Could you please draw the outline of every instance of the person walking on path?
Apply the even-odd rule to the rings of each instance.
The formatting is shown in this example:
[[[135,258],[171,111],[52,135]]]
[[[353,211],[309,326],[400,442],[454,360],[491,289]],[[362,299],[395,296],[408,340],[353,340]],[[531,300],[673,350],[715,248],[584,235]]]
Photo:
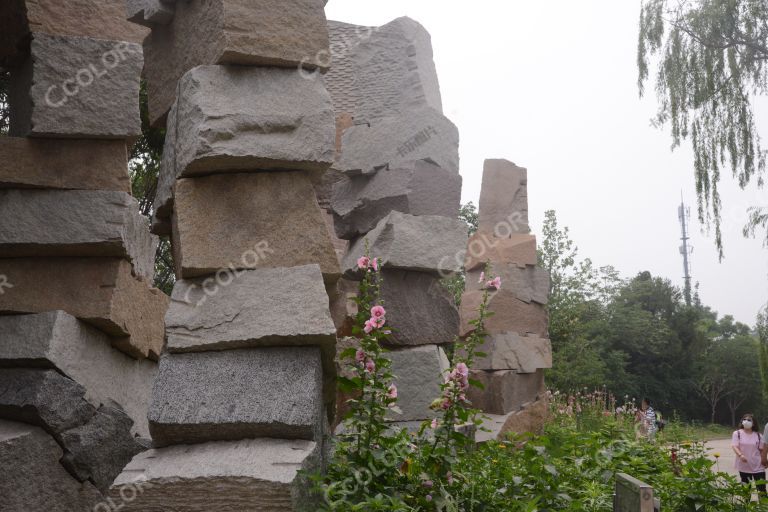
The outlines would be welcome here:
[[[763,462],[765,455],[765,446],[757,424],[752,414],[745,414],[741,420],[739,429],[733,432],[732,436],[731,445],[736,456],[735,467],[739,473],[742,482],[749,485],[750,481],[754,481],[761,497],[766,497],[766,467]]]
[[[650,400],[647,398],[643,398],[641,402],[641,406],[638,412],[638,419],[640,431],[641,434],[647,436],[649,442],[653,440],[657,431],[656,413],[651,404]]]

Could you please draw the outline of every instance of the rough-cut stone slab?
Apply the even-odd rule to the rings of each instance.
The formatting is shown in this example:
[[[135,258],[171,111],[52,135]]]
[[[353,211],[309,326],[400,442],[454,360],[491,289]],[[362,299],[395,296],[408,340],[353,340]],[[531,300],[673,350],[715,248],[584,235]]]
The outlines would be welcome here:
[[[78,36],[141,43],[149,31],[125,20],[125,0],[68,0],[64,3],[60,0],[7,0],[0,3],[0,66],[20,66],[29,53],[29,42],[32,35],[43,34],[63,36]]]
[[[408,116],[413,108],[428,106],[442,112],[442,106],[438,80],[434,62],[430,35],[418,22],[406,17],[402,17],[380,27],[359,26],[333,21],[329,22],[329,31],[333,61],[331,69],[324,77],[326,85],[331,93],[338,113],[345,112],[357,119],[369,121],[390,115],[401,115]]]
[[[0,374],[0,418],[28,423],[41,427],[51,434],[57,434],[85,423],[95,415],[96,409],[85,398],[85,389],[74,381],[52,370],[34,369],[1,369]]]
[[[492,262],[492,274],[501,278],[502,288],[499,294],[512,294],[518,299],[527,303],[533,302],[544,305],[548,303],[550,284],[549,272],[542,268],[530,265],[506,264]],[[478,268],[466,274],[467,290],[478,290],[485,284],[478,281],[482,271]]]
[[[507,287],[502,282],[502,289],[492,294],[488,308],[495,314],[486,320],[485,325],[487,331],[492,333],[507,332],[515,332],[523,334],[532,334],[548,338],[548,317],[545,307],[539,303],[522,301]],[[468,323],[477,317],[477,310],[482,302],[483,292],[479,290],[466,291],[462,296],[460,311],[461,325],[459,335],[463,336],[475,329]]]
[[[352,329],[358,310],[357,305],[354,301],[358,294],[359,287],[359,283],[341,278],[329,292],[330,310],[338,337],[352,336]]]
[[[0,190],[0,258],[36,256],[96,256],[125,257],[132,263],[135,273],[149,281],[153,280],[155,252],[158,242],[157,237],[150,234],[147,219],[140,213],[137,200],[125,192],[78,190],[59,191],[53,190]]]
[[[177,106],[175,102],[169,114],[166,129],[166,136],[164,142],[162,159],[161,159],[156,192],[153,204],[153,211],[151,232],[155,234],[164,236],[171,235],[172,230],[171,219],[173,208],[174,191],[176,182],[175,138],[167,135],[176,133],[176,117]]]
[[[390,269],[384,269],[382,273],[381,295],[387,310],[387,321],[394,329],[389,341],[393,346],[426,345],[451,343],[458,334],[459,328],[459,313],[451,293],[441,284],[440,279],[430,274]]]
[[[97,327],[112,337],[113,346],[136,358],[158,358],[163,345],[164,337],[163,318],[168,306],[169,299],[164,293],[132,275],[130,262],[113,258],[9,258],[0,260],[0,273],[6,277],[6,283],[0,296],[0,314],[17,313],[36,313],[58,310],[62,310]]]
[[[117,407],[103,406],[97,412],[87,423],[61,433],[59,439],[66,452],[61,462],[69,472],[81,481],[89,480],[102,492],[106,491],[121,471],[142,448],[131,435],[132,419]]]
[[[459,211],[462,181],[461,176],[449,172],[426,160],[404,162],[396,167],[383,169],[371,176],[364,175],[352,177],[334,184],[331,205],[334,215],[336,235],[344,239],[351,239],[372,230],[378,222],[392,211],[397,211],[413,215],[432,215],[456,218]]]
[[[428,159],[447,171],[459,174],[459,156],[458,151],[459,137],[458,130],[453,123],[439,112],[428,107],[418,109],[413,109],[408,115],[387,117],[373,121],[369,124],[357,124],[347,129],[342,139],[342,154],[333,167],[350,175],[372,173],[384,167],[396,167],[407,161]]]
[[[179,180],[176,186],[173,239],[174,258],[178,276],[185,278],[210,274],[220,269],[232,268],[236,269],[297,266],[317,263],[328,282],[337,279],[340,272],[336,255],[320,209],[317,204],[310,180],[306,173],[298,171],[221,175]]]
[[[0,316],[0,367],[40,367],[55,368],[85,388],[88,401],[96,406],[108,404],[111,400],[121,405],[134,422],[135,432],[144,437],[149,437],[146,414],[151,396],[152,383],[157,372],[157,364],[147,360],[136,360],[112,348],[108,336],[62,311],[53,311],[39,314]]]
[[[377,226],[364,237],[360,238],[353,244],[343,262],[342,269],[347,277],[357,276],[357,259],[365,253],[366,239],[369,245],[369,253],[371,257],[378,257],[384,267],[443,274],[452,274],[460,271],[467,238],[467,229],[465,224],[457,219],[438,216],[415,216],[397,212],[393,212],[379,222]]]
[[[542,370],[528,374],[521,374],[511,370],[488,371],[478,370],[470,370],[470,378],[480,382],[485,386],[483,390],[470,385],[467,396],[474,407],[491,414],[505,414],[519,410],[526,404],[535,400],[544,393],[544,375]]]
[[[335,328],[330,315],[328,300],[319,266],[308,265],[291,268],[268,268],[231,273],[227,278],[228,284],[215,285],[213,279],[203,278],[176,281],[173,291],[171,305],[166,315],[167,348],[171,352],[200,351],[274,345],[332,345],[335,341]],[[206,292],[215,286],[216,293]]]
[[[173,102],[178,80],[189,70],[199,65],[230,64],[253,66],[279,66],[295,70],[300,66],[327,69],[330,64],[328,56],[328,37],[323,0],[214,0],[203,2],[177,2],[175,15],[172,23],[166,26],[156,26],[144,44],[150,120],[153,125],[162,120]],[[303,70],[306,81],[319,81]]]
[[[520,373],[533,373],[540,369],[552,368],[552,350],[550,340],[533,335],[521,336],[513,332],[505,332],[487,336],[484,344],[476,349],[488,355],[484,357],[477,357],[472,365],[473,369],[482,370],[502,370],[513,369]]]
[[[184,354],[168,354],[161,357],[158,376],[154,384],[152,400],[148,415],[154,446],[259,437],[314,439],[322,424],[322,374],[320,348],[315,347],[271,347]]]
[[[176,0],[126,0],[126,8],[128,20],[137,24],[146,26],[150,28],[156,25],[167,25],[173,20],[175,9]]]
[[[527,169],[516,166],[513,162],[501,159],[485,159],[479,207],[479,218],[478,227],[481,232],[493,233],[497,236],[502,237],[508,236],[512,233],[529,233],[528,214]]]
[[[54,440],[40,428],[21,423],[0,420],[0,466],[3,470],[0,480],[0,492],[3,510],[24,512],[51,511],[94,511],[103,498],[90,482],[79,483],[58,463],[63,451]]]
[[[177,178],[221,172],[252,171],[256,169],[279,169],[324,171],[332,164],[335,152],[334,145],[335,122],[330,98],[321,81],[304,79],[296,69],[262,68],[239,66],[199,66],[189,71],[180,81],[176,114],[176,132],[167,134],[175,144],[175,170]]]
[[[491,233],[477,232],[469,238],[464,264],[465,271],[482,270],[489,261],[495,264],[499,263],[525,265],[537,265],[536,240],[534,235],[513,233],[503,238],[497,237]]]
[[[235,441],[212,442],[190,446],[175,446],[147,451],[136,456],[128,465],[112,486],[110,496],[118,503],[123,495],[137,496],[122,508],[122,512],[161,512],[172,510],[191,512],[228,511],[257,512],[277,512],[282,511],[315,512],[319,498],[310,495],[311,484],[297,473],[302,469],[312,472],[320,468],[319,446],[313,441],[262,438]]]
[[[531,403],[525,404],[521,410],[502,415],[484,413],[482,427],[477,431],[476,442],[485,442],[491,440],[506,440],[508,433],[522,434],[529,433],[541,434],[546,423],[550,422],[551,416],[546,399],[541,399]]]
[[[0,154],[5,155],[0,162],[0,188],[42,188],[65,189],[111,190],[130,193],[130,181],[128,173],[126,145],[124,141],[116,140],[80,140],[38,139],[5,136],[0,139]]]
[[[36,34],[31,44],[31,57],[23,67],[11,74],[10,102],[13,110],[8,134],[15,136],[122,139],[140,135],[139,96],[140,75],[143,65],[141,45],[121,41],[105,40],[82,37],[52,36]]]
[[[402,414],[390,413],[388,418],[397,422],[422,420],[434,417],[436,413],[430,409],[430,405],[440,394],[440,386],[449,367],[449,361],[441,348],[435,345],[427,345],[417,347],[402,349],[385,354],[392,362],[392,371],[395,376],[394,382],[398,389],[398,395],[397,406],[402,410]]]

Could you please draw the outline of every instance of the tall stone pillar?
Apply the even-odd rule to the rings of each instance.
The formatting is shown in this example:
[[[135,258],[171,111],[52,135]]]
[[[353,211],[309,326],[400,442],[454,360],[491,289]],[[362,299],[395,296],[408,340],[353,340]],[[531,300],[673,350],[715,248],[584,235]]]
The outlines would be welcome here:
[[[0,468],[0,508],[33,512],[52,510],[91,510],[105,500],[103,494],[130,459],[147,445],[135,436],[148,437],[147,408],[163,340],[163,319],[169,298],[152,286],[156,240],[131,193],[126,147],[140,134],[139,89],[143,57],[140,42],[148,31],[125,21],[122,0],[15,0],[0,3],[0,66],[9,72],[10,134],[0,136]]]
[[[492,274],[501,278],[501,289],[490,294],[489,310],[494,313],[486,322],[487,342],[477,350],[487,355],[476,360],[470,376],[483,383],[485,389],[471,388],[468,395],[474,406],[491,415],[490,428],[495,435],[511,430],[521,431],[535,430],[546,415],[543,370],[552,366],[551,346],[548,336],[548,321],[546,309],[549,293],[549,276],[547,271],[537,267],[536,239],[530,232],[528,221],[527,170],[505,160],[485,160],[479,208],[479,229],[469,240],[465,259],[466,289],[461,302],[461,333],[466,336],[475,328],[468,322],[476,317],[486,283],[480,276],[488,265]]]
[[[169,510],[315,510],[309,484],[299,470],[318,470],[324,463],[329,422],[334,410],[335,371],[333,361],[336,338],[326,288],[334,288],[340,275],[338,259],[312,186],[333,162],[335,129],[331,99],[313,62],[316,56],[329,50],[323,0],[193,0],[186,2],[129,2],[131,19],[150,25],[153,31],[144,44],[151,119],[156,123],[166,123],[166,138],[153,229],[171,235],[177,280],[165,324],[167,341],[149,407],[149,423],[154,449],[136,456],[111,488],[114,498],[145,482],[149,485],[124,511]],[[156,15],[165,6],[174,13]]]

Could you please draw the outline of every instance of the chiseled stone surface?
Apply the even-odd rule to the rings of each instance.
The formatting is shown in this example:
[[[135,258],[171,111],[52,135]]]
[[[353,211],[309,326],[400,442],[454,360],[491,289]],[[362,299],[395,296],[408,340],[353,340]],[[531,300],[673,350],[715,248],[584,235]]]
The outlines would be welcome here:
[[[427,273],[406,271],[385,268],[382,272],[381,296],[387,311],[387,321],[394,329],[389,341],[394,346],[429,345],[451,343],[458,334],[459,328],[459,313],[452,295],[441,283],[439,278]]]
[[[332,21],[328,23],[333,57],[331,69],[324,77],[326,85],[333,98],[337,113],[345,112],[358,119],[369,121],[390,115],[410,115],[411,109],[426,106],[442,112],[442,105],[437,74],[434,62],[430,35],[422,25],[407,17],[400,17],[380,27],[367,27]]]
[[[109,494],[117,502],[121,502],[121,495],[136,495],[136,499],[124,504],[123,512],[164,512],[170,510],[189,512],[230,511],[255,512],[315,512],[318,498],[309,494],[311,485],[298,474],[299,470],[316,471],[320,466],[321,455],[318,444],[312,441],[261,438],[233,441],[210,442],[188,446],[174,446],[150,450],[134,457],[114,483]]]
[[[455,125],[440,112],[429,106],[410,110],[407,115],[390,116],[372,121],[368,124],[357,124],[347,129],[342,138],[341,156],[334,165],[335,169],[342,171],[349,175],[369,174],[385,167],[396,167],[407,161],[428,159],[447,171],[458,174],[459,170],[459,133]]]
[[[0,295],[0,314],[17,313],[36,313],[58,310],[62,310],[95,326],[112,337],[113,346],[133,357],[157,359],[164,344],[164,331],[163,318],[168,306],[169,299],[164,293],[132,275],[130,263],[119,258],[14,258],[0,259],[0,274],[4,274],[10,287],[5,287]]]
[[[59,436],[60,441],[66,452],[61,462],[68,471],[81,481],[90,480],[100,491],[105,492],[122,470],[142,448],[131,435],[132,420],[120,408],[103,405],[87,423],[63,432]]]
[[[392,361],[392,372],[395,376],[394,382],[398,389],[398,399],[396,405],[402,410],[402,414],[390,413],[387,418],[392,421],[414,421],[428,419],[433,417],[437,414],[429,408],[433,400],[440,396],[440,386],[449,367],[449,362],[441,347],[435,345],[426,345],[392,351],[385,355]]]
[[[109,190],[124,192],[130,192],[130,181],[128,173],[126,143],[120,140],[78,140],[40,139],[4,136],[0,138],[0,154],[5,155],[0,161],[0,188],[35,188]]]
[[[90,511],[103,501],[103,497],[90,482],[79,482],[69,474],[59,462],[63,452],[57,443],[41,429],[27,424],[0,420],[0,466],[3,470],[0,480],[0,493],[3,511]]]
[[[484,357],[477,357],[472,365],[473,369],[482,370],[500,370],[513,369],[521,373],[533,373],[540,369],[552,368],[552,349],[550,340],[533,335],[523,336],[513,332],[503,332],[487,336],[484,344],[478,347],[478,351],[488,354]]]
[[[398,212],[392,212],[379,222],[377,226],[365,236],[358,239],[351,247],[342,264],[342,270],[348,278],[358,275],[357,259],[366,253],[365,244],[368,240],[370,256],[379,258],[385,268],[419,271],[445,275],[449,275],[460,271],[467,238],[467,225],[458,219],[439,216],[415,216]]]
[[[479,205],[479,216],[478,225],[479,231],[484,232],[494,233],[498,236],[508,233],[519,233],[526,234],[530,232],[528,218],[527,170],[509,161],[501,159],[486,159],[484,165],[483,177]]]
[[[63,36],[77,36],[137,43],[141,43],[149,31],[145,28],[132,24],[125,19],[125,0],[68,0],[64,3],[60,0],[8,0],[0,3],[0,65],[13,67],[21,64],[28,54],[30,34],[45,34]]]
[[[509,233],[504,237],[498,237],[491,233],[485,232],[476,232],[470,238],[467,245],[467,252],[465,256],[464,265],[466,271],[483,270],[486,263],[490,262],[494,264],[505,263],[503,264],[537,265],[536,239],[534,235],[526,234]]]
[[[158,175],[157,187],[153,205],[151,232],[158,235],[172,235],[171,217],[173,212],[174,192],[176,181],[176,169],[175,138],[167,135],[176,133],[177,103],[174,103],[167,120],[163,152]]]
[[[532,403],[524,405],[521,411],[514,412],[508,416],[499,432],[498,438],[502,439],[509,433],[522,434],[528,432],[539,434],[543,432],[544,427],[551,419],[551,415],[548,404],[546,399],[542,398]]]
[[[320,349],[316,347],[270,347],[183,354],[166,354],[161,358],[158,376],[154,383],[153,396],[148,415],[154,446],[261,437],[292,438],[315,440],[322,423],[322,370]]]
[[[0,316],[0,367],[32,367],[55,368],[85,388],[85,398],[97,407],[112,400],[121,406],[134,422],[134,432],[148,438],[147,410],[151,396],[152,383],[157,372],[157,364],[148,360],[136,360],[112,348],[107,335],[62,311],[52,311],[38,314]]]
[[[467,395],[473,406],[488,414],[505,414],[519,410],[526,404],[534,401],[544,393],[544,375],[542,370],[528,374],[521,374],[511,370],[488,371],[480,370],[470,370],[470,378],[480,382],[485,386],[482,390],[473,386],[469,388]]]
[[[331,205],[334,215],[336,234],[343,239],[351,239],[372,230],[380,220],[393,211],[416,215],[431,215],[455,218],[459,212],[462,180],[461,176],[447,171],[427,160],[407,161],[393,167],[382,169],[372,176],[364,175],[351,177],[334,184]]]
[[[327,69],[330,64],[328,56],[329,44],[323,0],[208,0],[210,1],[177,2],[174,20],[168,25],[155,27],[144,43],[150,120],[153,125],[161,122],[174,100],[177,82],[189,70],[199,65],[230,64],[250,66],[278,66],[295,70],[300,66]],[[307,76],[313,81],[321,82],[315,77]]]
[[[176,0],[125,0],[128,20],[137,24],[146,26],[150,28],[156,25],[166,25],[170,23],[174,17]]]
[[[35,369],[0,369],[0,418],[28,423],[41,427],[51,434],[57,434],[85,423],[96,414],[96,409],[85,398],[85,389],[77,383],[53,370]]]
[[[550,279],[549,272],[542,268],[531,265],[505,264],[492,261],[492,274],[501,278],[502,286],[499,294],[506,295],[512,294],[518,299],[527,303],[536,303],[544,305],[548,303],[550,287]],[[482,270],[478,268],[467,273],[466,282],[466,289],[470,291],[481,289],[484,283],[478,283]]]
[[[198,66],[186,73],[179,82],[175,124],[176,132],[167,134],[175,145],[175,173],[178,178],[222,172],[252,171],[258,169],[278,169],[324,171],[332,164],[334,157],[335,122],[331,100],[321,81],[304,79],[297,69],[265,68],[243,66]]]
[[[485,321],[486,330],[491,333],[508,332],[515,332],[523,334],[532,334],[542,337],[548,337],[548,315],[544,305],[534,302],[526,302],[518,298],[513,291],[502,282],[502,289],[497,292],[493,292],[490,298],[488,308],[495,313]],[[477,310],[482,302],[483,292],[479,290],[474,290],[463,293],[460,309],[461,324],[460,329],[460,335],[463,336],[471,332],[475,328],[468,323],[477,317]]]
[[[11,74],[10,100],[13,110],[9,131],[14,136],[57,137],[63,138],[122,139],[140,136],[139,94],[140,78],[143,65],[142,49],[140,45],[121,41],[77,37],[36,34],[31,44],[31,58],[20,70]]]
[[[231,283],[219,286],[216,293],[207,293],[205,278],[176,281],[170,307],[166,315],[167,348],[171,352],[199,351],[274,345],[333,345],[335,341],[335,329],[330,313],[328,300],[319,266],[308,265],[288,268],[267,268],[239,272],[231,277]]]
[[[156,236],[150,234],[147,219],[140,213],[138,201],[127,193],[112,191],[70,190],[65,191],[47,190],[0,190],[0,257],[55,256],[84,256],[125,257],[132,263],[135,273],[149,281],[154,277],[154,261],[158,240]]]
[[[236,269],[297,266],[317,263],[327,281],[334,281],[340,274],[338,260],[308,175],[304,171],[284,172],[217,175],[179,180],[176,185],[175,210],[173,218],[173,246],[177,275],[183,278],[194,277],[213,273],[220,269],[232,268]]]

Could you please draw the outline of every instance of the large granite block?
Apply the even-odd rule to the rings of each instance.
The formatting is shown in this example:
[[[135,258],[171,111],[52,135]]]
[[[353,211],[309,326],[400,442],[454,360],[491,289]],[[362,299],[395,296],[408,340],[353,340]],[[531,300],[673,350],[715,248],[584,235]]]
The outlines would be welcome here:
[[[125,0],[68,0],[64,2],[60,0],[7,0],[0,3],[0,65],[6,67],[20,66],[29,54],[29,44],[32,37],[41,34],[60,36],[75,36],[141,43],[149,31],[145,28],[133,24],[125,20]]]
[[[392,361],[392,372],[395,376],[394,382],[398,390],[398,399],[396,404],[403,414],[390,413],[387,419],[398,422],[423,420],[435,417],[436,412],[430,409],[431,404],[441,393],[440,387],[449,368],[449,362],[443,350],[438,345],[427,345],[391,351],[385,355]]]
[[[462,181],[461,176],[447,171],[427,160],[404,162],[395,167],[380,170],[372,176],[361,175],[337,182],[333,187],[331,205],[334,215],[335,227],[337,236],[344,239],[350,239],[368,232],[375,228],[379,221],[393,211],[397,211],[413,215],[432,215],[456,218],[459,211]]]
[[[501,159],[486,159],[484,165],[483,178],[479,206],[478,230],[482,232],[493,233],[501,237],[507,236],[512,233],[526,234],[530,232],[528,216],[527,170],[509,161]]]
[[[502,370],[513,369],[520,373],[534,373],[538,370],[552,367],[552,349],[550,340],[533,335],[523,336],[513,332],[493,333],[486,337],[485,343],[476,349],[480,352],[485,353],[486,357],[477,357],[472,365],[473,369],[482,370]]]
[[[6,285],[0,294],[0,314],[17,313],[37,313],[58,310],[62,310],[95,326],[112,337],[112,346],[136,358],[158,358],[163,345],[164,337],[163,318],[168,306],[169,298],[159,290],[151,287],[147,282],[134,277],[131,272],[131,265],[126,261],[113,258],[10,258],[0,260],[0,273],[6,277]]]
[[[175,283],[170,307],[166,315],[167,348],[171,352],[201,351],[274,345],[320,345],[329,346],[335,344],[335,329],[330,313],[328,300],[319,267],[315,265],[286,268],[268,268],[238,272],[230,276],[231,283],[217,285],[214,294],[207,278],[180,280]]]
[[[316,347],[271,347],[265,348],[182,354],[167,354],[161,358],[159,372],[153,388],[153,396],[148,415],[151,433],[155,446],[260,437],[315,439],[322,425],[322,370],[320,349]]]
[[[505,295],[511,294],[518,299],[527,303],[536,303],[544,305],[548,303],[550,288],[550,279],[549,272],[542,268],[531,265],[508,264],[492,262],[492,274],[501,278],[502,287],[498,294]],[[486,283],[478,283],[482,270],[478,268],[472,271],[467,272],[466,279],[466,290],[471,291],[479,290]]]
[[[128,21],[151,28],[156,25],[167,25],[173,20],[175,9],[176,0],[125,0]]]
[[[26,136],[63,138],[122,139],[140,136],[139,95],[140,77],[143,64],[141,45],[120,41],[77,37],[36,34],[31,44],[31,56],[24,66],[12,72],[9,98],[12,109],[9,133],[14,136]]]
[[[370,174],[384,167],[394,168],[407,161],[428,159],[447,171],[458,174],[459,170],[459,133],[455,125],[438,111],[428,107],[413,109],[406,115],[391,116],[373,121],[368,124],[357,124],[345,130],[342,140],[341,155],[333,167],[349,175]]]
[[[136,456],[115,481],[109,494],[118,503],[125,494],[136,497],[121,508],[122,512],[161,512],[172,510],[191,512],[227,511],[250,512],[277,512],[281,511],[316,512],[319,498],[311,495],[311,485],[298,471],[314,472],[322,466],[319,445],[311,441],[261,438],[235,441],[212,442],[190,446],[175,446],[147,451]]]
[[[4,136],[0,138],[0,154],[5,155],[0,161],[0,188],[40,188],[65,189],[110,190],[130,193],[130,181],[128,173],[126,144],[122,140],[79,140],[37,139]]]
[[[466,394],[473,406],[488,414],[505,414],[522,409],[525,404],[533,402],[545,392],[544,381],[544,375],[542,370],[528,374],[521,374],[511,370],[490,371],[476,370],[470,370],[470,378],[483,384],[484,390],[471,386]]]
[[[491,233],[483,232],[477,232],[470,237],[467,246],[467,252],[465,256],[464,265],[466,271],[483,270],[486,263],[501,264],[537,265],[536,239],[534,235],[510,233],[503,237],[498,237]]]
[[[177,2],[173,21],[166,26],[156,25],[144,44],[150,120],[153,125],[162,121],[174,100],[177,83],[187,71],[199,65],[230,64],[249,66],[279,66],[296,70],[299,66],[326,69],[330,64],[328,57],[328,35],[324,10],[325,0],[210,0],[206,1]]]
[[[147,220],[139,211],[139,204],[133,197],[124,192],[79,190],[60,191],[52,190],[0,190],[0,258],[49,256],[122,257],[131,261],[135,274],[149,281],[153,280],[155,254],[158,242],[157,237],[150,234]]]
[[[176,185],[173,239],[174,258],[178,277],[187,278],[214,273],[219,269],[231,268],[236,269],[297,266],[317,263],[328,282],[339,277],[338,261],[309,177],[304,171],[221,175],[179,180]]]
[[[63,452],[57,443],[47,434],[39,428],[26,424],[0,420],[0,466],[3,470],[0,479],[0,495],[2,499],[1,508],[9,512],[82,511],[96,510],[103,497],[90,482],[81,483],[71,476],[59,462]]]
[[[122,407],[134,422],[135,432],[148,438],[147,410],[151,396],[152,383],[157,372],[157,365],[151,361],[134,359],[111,348],[109,336],[62,311],[52,311],[39,314],[0,316],[0,367],[32,367],[55,368],[85,388],[85,397],[92,405],[99,406],[114,401]]]
[[[531,334],[546,338],[548,337],[548,315],[544,305],[534,302],[526,302],[519,299],[513,291],[502,282],[502,289],[497,292],[491,292],[488,309],[495,314],[485,321],[486,330],[493,333],[506,332],[517,332],[525,335]],[[463,293],[460,308],[461,327],[459,335],[464,336],[474,330],[474,326],[468,324],[471,320],[476,319],[478,315],[477,311],[483,299],[483,290],[474,290]]]
[[[326,85],[331,93],[337,113],[347,113],[357,119],[369,121],[392,115],[408,116],[413,108],[429,106],[441,112],[442,104],[437,74],[434,62],[430,35],[418,22],[406,17],[400,17],[380,27],[359,26],[333,21],[329,22],[329,31],[333,60],[331,69],[324,77]]]
[[[358,274],[357,259],[365,253],[367,240],[370,257],[378,257],[385,268],[418,271],[444,275],[449,275],[460,271],[467,238],[467,229],[465,224],[457,219],[438,216],[415,216],[392,211],[388,216],[382,219],[374,229],[356,241],[351,247],[342,264],[342,269],[346,276],[352,278]]]
[[[389,342],[395,346],[429,345],[451,343],[458,334],[459,328],[459,313],[451,293],[441,284],[440,279],[430,274],[392,269],[384,269],[382,273],[381,296],[386,308],[387,323],[394,328]]]

